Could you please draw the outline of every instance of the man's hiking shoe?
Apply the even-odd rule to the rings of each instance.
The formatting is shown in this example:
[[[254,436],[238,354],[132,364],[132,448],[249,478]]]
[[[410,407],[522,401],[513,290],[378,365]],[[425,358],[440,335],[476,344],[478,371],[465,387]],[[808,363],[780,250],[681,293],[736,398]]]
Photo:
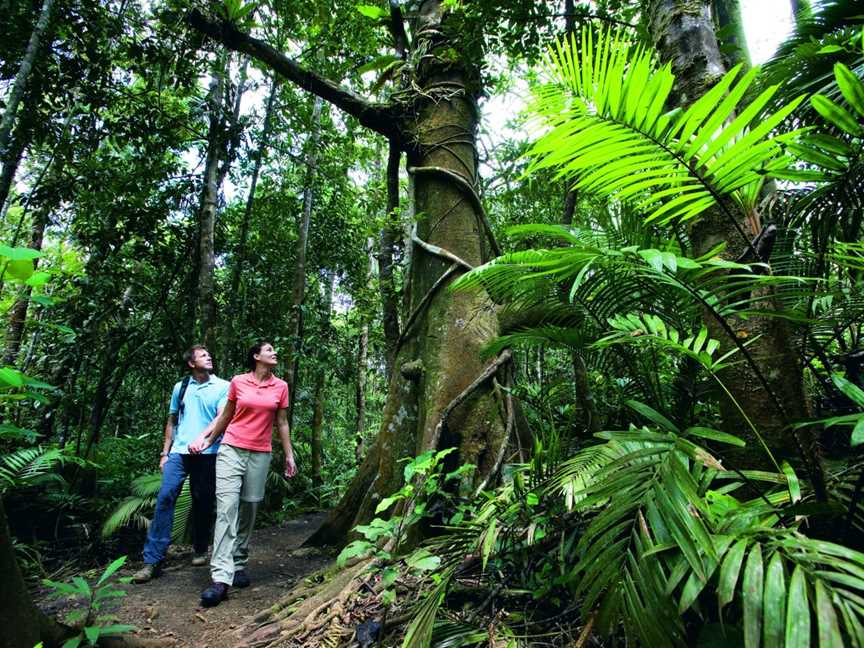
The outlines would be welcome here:
[[[156,577],[158,577],[161,571],[157,565],[151,564],[145,564],[141,569],[133,574],[132,581],[140,584],[145,583]]]
[[[194,554],[191,561],[191,566],[197,567],[204,566],[208,564],[208,558],[206,553],[202,554]]]
[[[209,587],[202,592],[201,597],[201,605],[204,607],[214,607],[227,598],[228,585],[214,581]]]
[[[233,587],[238,588],[243,588],[248,587],[251,583],[248,573],[244,570],[240,570],[235,573],[233,579]]]

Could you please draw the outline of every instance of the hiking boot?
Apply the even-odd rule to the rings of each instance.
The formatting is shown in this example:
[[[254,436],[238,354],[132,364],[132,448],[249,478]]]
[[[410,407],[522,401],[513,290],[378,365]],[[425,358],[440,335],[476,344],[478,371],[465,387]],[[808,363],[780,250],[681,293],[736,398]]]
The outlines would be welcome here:
[[[243,588],[248,587],[251,583],[248,573],[244,570],[240,570],[235,573],[233,579],[233,587],[238,588]]]
[[[207,565],[209,561],[206,553],[201,554],[194,554],[191,560],[191,566],[198,567]]]
[[[201,605],[206,608],[216,606],[224,600],[228,598],[227,593],[228,589],[228,585],[218,582],[213,582],[209,587],[202,592],[201,597]]]
[[[161,571],[157,565],[153,564],[144,564],[144,566],[138,571],[133,574],[132,579],[133,582],[141,584],[145,583],[159,576]]]

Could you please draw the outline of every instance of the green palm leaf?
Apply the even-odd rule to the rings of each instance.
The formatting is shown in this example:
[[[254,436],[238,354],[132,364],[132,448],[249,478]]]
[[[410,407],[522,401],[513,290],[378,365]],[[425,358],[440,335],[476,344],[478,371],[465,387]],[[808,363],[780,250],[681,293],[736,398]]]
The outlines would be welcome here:
[[[545,69],[549,82],[537,90],[533,109],[545,131],[528,153],[533,159],[527,173],[546,168],[557,169],[557,175],[572,180],[575,188],[585,193],[632,202],[651,222],[687,221],[716,206],[725,210],[726,199],[748,208],[763,175],[790,166],[783,154],[783,144],[798,137],[798,132],[772,136],[772,131],[792,113],[804,97],[799,97],[772,113],[764,110],[778,88],[772,85],[747,104],[741,101],[755,80],[756,68],[743,74],[740,65],[725,75],[718,84],[684,111],[664,112],[675,80],[669,66],[658,67],[651,52],[625,41],[620,34],[604,32],[595,37],[589,28],[581,32],[581,43],[560,41],[548,50]]]

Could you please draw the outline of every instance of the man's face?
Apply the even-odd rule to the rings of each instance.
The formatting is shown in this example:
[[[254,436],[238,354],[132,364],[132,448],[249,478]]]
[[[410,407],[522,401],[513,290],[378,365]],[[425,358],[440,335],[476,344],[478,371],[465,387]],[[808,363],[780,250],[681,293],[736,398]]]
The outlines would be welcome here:
[[[204,349],[196,349],[194,353],[194,358],[189,363],[190,368],[194,371],[207,371],[212,370],[213,366],[212,360],[208,351]]]

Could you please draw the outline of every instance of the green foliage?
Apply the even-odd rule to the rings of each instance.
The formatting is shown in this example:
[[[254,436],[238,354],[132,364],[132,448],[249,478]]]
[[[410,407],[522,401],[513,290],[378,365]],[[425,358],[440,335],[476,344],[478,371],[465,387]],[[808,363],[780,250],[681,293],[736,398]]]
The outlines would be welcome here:
[[[731,198],[744,209],[752,207],[753,186],[760,186],[764,173],[775,173],[789,166],[790,160],[782,155],[782,144],[797,137],[797,133],[771,134],[803,100],[801,96],[773,113],[762,112],[777,88],[768,88],[749,104],[740,103],[758,73],[757,67],[740,76],[741,65],[730,71],[711,89],[684,111],[664,112],[675,81],[669,65],[658,69],[652,53],[628,42],[619,34],[603,33],[595,38],[590,29],[583,29],[579,49],[575,38],[558,44],[547,52],[546,69],[550,82],[538,89],[532,110],[548,130],[529,151],[535,160],[528,172],[549,167],[558,168],[558,175],[573,180],[575,189],[634,203],[649,222],[666,223],[689,220],[712,208],[723,208],[723,198]]]
[[[161,483],[162,474],[157,472],[135,478],[131,483],[132,495],[120,502],[103,523],[101,533],[103,538],[107,538],[123,527],[132,525],[141,528],[147,528],[150,522]],[[186,535],[192,503],[188,480],[186,480],[175,504],[174,519],[171,534],[172,541],[181,541]]]
[[[104,605],[112,600],[126,595],[125,591],[117,587],[112,579],[117,571],[126,562],[126,556],[121,556],[109,564],[97,580],[91,583],[79,576],[74,577],[67,583],[44,579],[43,584],[51,588],[55,596],[69,597],[83,601],[85,608],[76,610],[70,616],[69,620],[75,622],[78,634],[64,641],[63,648],[76,648],[81,645],[96,646],[100,637],[121,635],[136,630],[134,626],[115,623],[113,615],[101,613]],[[129,583],[129,578],[118,578],[116,582]]]

